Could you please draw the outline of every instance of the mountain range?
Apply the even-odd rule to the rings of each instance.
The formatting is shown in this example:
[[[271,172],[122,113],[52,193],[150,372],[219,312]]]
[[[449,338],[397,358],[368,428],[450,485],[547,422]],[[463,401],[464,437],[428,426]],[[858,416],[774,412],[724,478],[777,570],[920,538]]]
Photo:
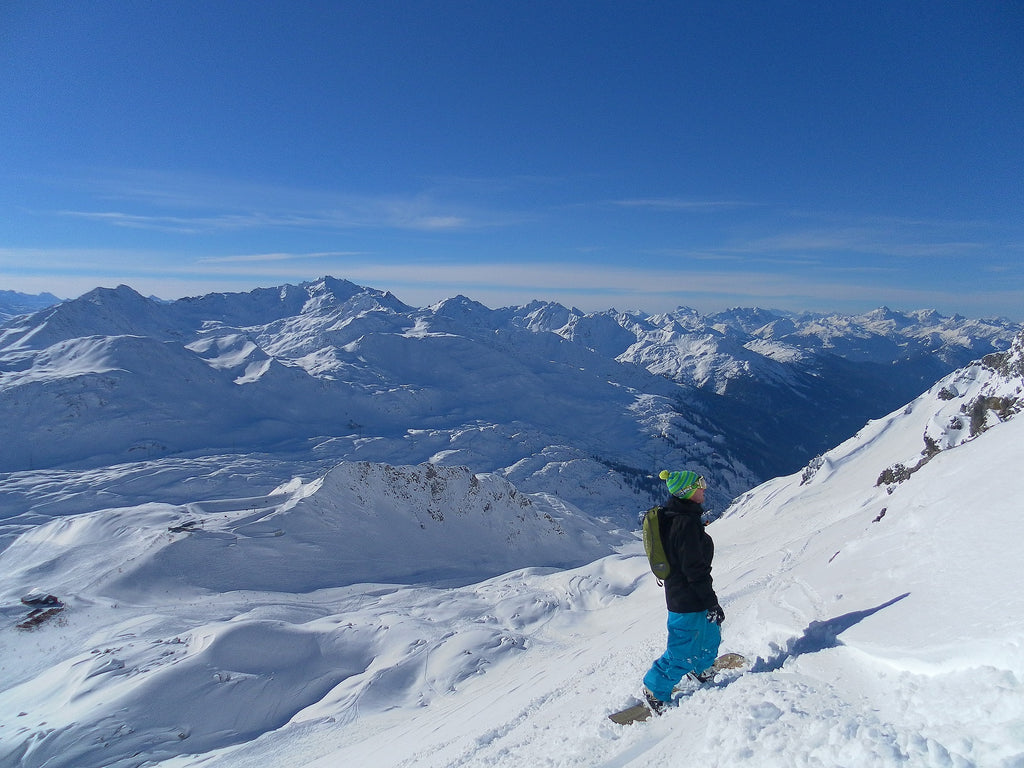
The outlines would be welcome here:
[[[664,315],[611,311],[588,313],[547,302],[492,310],[461,295],[426,308],[409,307],[389,293],[328,277],[309,283],[160,302],[119,285],[11,318],[0,326],[0,389],[8,434],[0,448],[0,471],[101,466],[171,456],[282,454],[307,461],[311,477],[336,460],[454,465],[500,474],[526,492],[548,492],[595,513],[626,522],[660,493],[652,477],[661,467],[693,467],[710,479],[709,504],[720,513],[731,499],[765,479],[791,472],[856,431],[865,421],[896,407],[960,365],[1007,348],[1021,326],[1003,319],[971,320],[925,311],[902,313],[884,308],[855,317],[739,309],[706,316],[685,308]]]
[[[300,310],[264,324],[262,312],[234,309],[234,324],[183,322],[180,306],[155,304],[128,291],[99,292],[92,306],[60,305],[81,315],[33,315],[6,327],[6,356],[16,387],[77,384],[78,410],[36,414],[39,428],[65,437],[78,454],[64,464],[0,473],[0,765],[24,768],[250,768],[263,765],[521,768],[629,768],[683,762],[726,768],[773,768],[778,765],[1019,767],[1024,755],[1024,601],[1019,590],[1024,389],[1024,335],[948,373],[795,470],[743,491],[707,529],[715,542],[714,587],[726,614],[722,649],[745,655],[748,667],[701,687],[685,685],[673,709],[641,726],[618,727],[605,717],[636,699],[644,671],[664,647],[665,603],[635,534],[568,480],[594,477],[592,459],[543,441],[574,438],[583,395],[563,396],[543,411],[552,423],[517,442],[509,425],[483,421],[476,431],[415,426],[393,435],[367,424],[351,435],[296,439],[246,452],[158,450],[129,462],[106,442],[90,455],[87,440],[105,436],[87,420],[122,414],[110,429],[131,429],[131,412],[105,406],[124,391],[145,402],[141,384],[174,373],[153,349],[195,364],[160,391],[186,414],[196,377],[228,378],[232,394],[281,379],[324,381],[327,393],[358,392],[383,413],[420,393],[478,416],[500,396],[458,390],[450,401],[423,380],[400,382],[400,372],[434,371],[445,387],[486,382],[469,350],[486,370],[508,357],[512,391],[525,394],[529,384],[590,387],[607,375],[608,410],[593,401],[591,415],[623,443],[650,414],[691,413],[690,396],[726,403],[734,394],[667,378],[572,340],[565,324],[494,330],[495,314],[461,299],[429,310],[370,310],[369,318],[338,312],[334,328],[302,311],[318,288],[299,288]],[[324,339],[341,338],[360,320],[369,331],[338,347],[303,346],[298,328],[308,322]],[[543,452],[489,473],[480,466],[518,455],[533,439]],[[579,506],[548,489],[526,492],[508,479],[514,474],[545,488],[576,490]],[[245,415],[228,395],[197,413]],[[366,447],[413,463],[341,458]],[[193,420],[194,445],[215,444],[216,429]],[[359,288],[350,296],[374,307],[388,298]],[[665,422],[703,430],[711,418]],[[436,339],[419,358],[407,359],[421,339]],[[108,310],[115,299],[135,308],[126,315]],[[276,402],[264,393],[250,402],[268,409]],[[272,338],[295,345],[286,355],[268,341]],[[637,410],[633,421],[615,413],[625,405]],[[3,437],[17,440],[25,415]],[[374,380],[369,360],[387,362]],[[80,335],[86,315],[97,334]],[[84,437],[62,424],[72,416]],[[513,444],[503,455],[496,434]]]
[[[7,290],[0,290],[0,322],[4,322],[20,315],[29,313],[55,305],[62,300],[50,293],[45,293],[36,295]]]

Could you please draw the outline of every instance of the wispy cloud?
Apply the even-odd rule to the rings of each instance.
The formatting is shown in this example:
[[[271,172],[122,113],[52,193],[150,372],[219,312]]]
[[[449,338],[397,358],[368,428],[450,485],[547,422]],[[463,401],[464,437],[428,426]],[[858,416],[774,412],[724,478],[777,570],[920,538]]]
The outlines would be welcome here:
[[[177,233],[185,235],[267,229],[347,230],[356,229],[389,229],[438,232],[505,226],[524,219],[523,215],[449,197],[437,190],[425,189],[407,193],[383,194],[361,194],[263,184],[250,184],[193,174],[152,171],[117,171],[50,181],[54,184],[85,194],[86,204],[59,210],[55,214],[117,227]]]
[[[282,252],[201,257],[196,260],[196,264],[200,265],[209,264],[240,264],[273,263],[304,262],[310,260],[363,256],[369,255],[364,251],[327,251],[323,252],[290,253]]]
[[[679,198],[658,198],[621,199],[612,201],[612,205],[628,208],[642,208],[665,211],[690,212],[711,212],[756,207],[760,204],[739,201],[721,200],[694,200]]]
[[[70,295],[74,287],[124,283],[164,298],[299,282],[330,274],[397,293],[407,303],[421,304],[462,293],[494,306],[548,299],[592,309],[617,307],[660,311],[681,304],[710,309],[740,305],[806,309],[853,304],[935,308],[962,312],[1020,314],[1011,302],[1021,299],[1020,231],[964,222],[797,211],[731,199],[695,199],[652,195],[588,197],[582,186],[551,180],[446,179],[427,189],[405,194],[343,194],[336,191],[241,183],[185,174],[123,172],[82,180],[72,194],[50,196],[66,225],[78,219],[76,242],[132,242],[139,248],[0,250],[0,276],[9,287],[46,284],[55,294]],[[127,229],[195,236],[186,242],[159,236],[125,235]],[[500,237],[488,228],[515,225],[514,237]],[[1005,264],[1004,271],[984,282],[979,278]],[[977,261],[968,284],[962,276]]]
[[[185,234],[197,234],[218,231],[233,231],[264,228],[309,226],[313,222],[309,217],[256,214],[226,214],[195,216],[179,216],[152,214],[128,213],[121,211],[84,211],[64,210],[56,212],[62,216],[71,217],[109,224],[118,227]]]
[[[727,250],[738,253],[824,253],[833,254],[854,253],[908,257],[965,256],[989,246],[988,243],[948,238],[944,232],[922,232],[920,227],[913,232],[859,227],[839,227],[834,229],[805,230],[779,234],[730,245]]]
[[[1000,314],[1017,318],[1024,303],[1024,289],[1015,284],[992,287],[960,284],[955,290],[908,284],[856,266],[848,272],[762,268],[671,268],[662,264],[657,267],[581,269],[579,263],[561,262],[529,263],[495,262],[487,263],[388,261],[370,254],[342,251],[240,254],[181,259],[179,255],[120,251],[35,250],[30,254],[18,249],[0,249],[0,281],[7,288],[32,292],[50,291],[62,296],[77,296],[99,285],[128,284],[140,292],[170,298],[302,282],[330,274],[393,293],[406,302],[420,307],[462,293],[493,307],[525,304],[534,299],[556,301],[592,312],[613,307],[658,312],[684,305],[711,312],[730,306],[758,306],[783,309],[830,311],[862,311],[884,305],[905,309],[933,307],[947,313],[958,312],[980,317]],[[23,266],[29,259],[40,266],[31,270]]]
[[[217,232],[287,228],[292,229],[342,230],[375,228],[432,231],[468,229],[495,225],[494,223],[459,215],[434,213],[422,209],[422,204],[390,201],[363,201],[330,211],[292,212],[217,213],[191,216],[150,213],[130,213],[122,211],[99,211],[65,210],[56,212],[62,216],[90,220],[118,227],[184,234],[207,234]]]

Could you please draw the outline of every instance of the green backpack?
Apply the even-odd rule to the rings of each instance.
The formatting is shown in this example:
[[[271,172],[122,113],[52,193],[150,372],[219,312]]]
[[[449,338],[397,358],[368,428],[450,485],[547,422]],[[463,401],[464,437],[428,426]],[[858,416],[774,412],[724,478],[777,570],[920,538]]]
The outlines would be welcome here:
[[[668,577],[671,571],[670,566],[661,538],[659,519],[660,506],[655,506],[644,513],[642,520],[642,528],[644,549],[649,561],[651,570],[660,584]]]

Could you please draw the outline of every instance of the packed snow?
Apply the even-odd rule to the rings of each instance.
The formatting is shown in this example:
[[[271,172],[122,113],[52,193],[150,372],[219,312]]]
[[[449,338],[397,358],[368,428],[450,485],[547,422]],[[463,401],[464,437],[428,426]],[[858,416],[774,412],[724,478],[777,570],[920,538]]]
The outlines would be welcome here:
[[[746,655],[751,668],[685,691],[675,709],[643,725],[617,726],[606,715],[635,701],[642,675],[664,643],[665,603],[633,532],[611,527],[551,494],[523,493],[506,479],[457,467],[341,462],[280,482],[292,465],[287,457],[231,456],[171,457],[101,468],[27,471],[6,475],[0,578],[0,765],[32,768],[131,766],[230,768],[273,765],[489,766],[939,766],[1018,767],[1024,765],[1024,601],[1021,564],[1024,419],[1015,418],[1024,386],[1024,336],[1012,352],[952,373],[907,406],[877,420],[794,475],[774,479],[744,494],[708,529],[716,541],[715,584],[726,614],[723,649]],[[65,606],[34,626],[18,629],[51,595]]]

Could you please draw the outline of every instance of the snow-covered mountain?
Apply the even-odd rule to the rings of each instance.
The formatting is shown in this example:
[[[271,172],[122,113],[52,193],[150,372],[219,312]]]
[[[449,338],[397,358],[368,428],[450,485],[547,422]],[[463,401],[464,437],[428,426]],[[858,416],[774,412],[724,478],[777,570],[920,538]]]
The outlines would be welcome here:
[[[555,493],[570,501],[601,501],[604,514],[632,518],[638,499],[649,501],[651,465],[693,464],[717,479],[720,506],[757,479],[721,442],[701,414],[684,412],[680,386],[550,333],[518,329],[513,322],[496,322],[494,312],[461,296],[422,311],[409,308],[392,296],[328,278],[314,284],[229,296],[215,295],[167,304],[152,303],[127,287],[99,290],[0,329],[0,381],[9,438],[0,445],[0,468],[7,471],[60,466],[95,466],[172,455],[266,452],[289,452],[310,462],[310,477],[331,461],[382,461],[398,465],[426,462],[469,466],[476,472],[499,472],[525,490]]]
[[[635,539],[553,495],[525,494],[503,478],[454,467],[333,461],[310,481],[303,462],[283,454],[173,456],[114,466],[26,471],[5,475],[0,586],[0,765],[25,768],[328,766],[644,766],[685,762],[711,766],[1017,766],[1024,758],[1024,598],[1020,595],[1024,425],[1024,340],[1021,333],[1011,347],[956,371],[796,472],[748,490],[709,529],[716,542],[715,586],[726,612],[724,648],[749,657],[751,671],[687,693],[676,709],[645,725],[618,727],[604,717],[636,695],[641,675],[664,643],[664,601]],[[291,470],[294,477],[274,487],[267,483]]]
[[[24,314],[28,314],[60,303],[61,299],[49,293],[44,293],[36,295],[7,290],[0,290],[0,323],[5,322],[13,318]]]
[[[765,477],[792,471],[810,456],[846,438],[865,422],[912,398],[941,376],[990,352],[1004,350],[1022,326],[997,319],[981,320],[942,316],[931,310],[903,313],[883,308],[858,316],[780,313],[757,309],[735,309],[704,317],[688,309],[649,318],[639,317],[628,326],[635,330],[636,342],[618,356],[619,360],[633,362],[681,383],[690,383],[723,397],[710,406],[727,423],[730,434],[743,434],[752,447],[744,456],[746,463]]]
[[[735,310],[708,318],[683,309],[669,315],[609,312],[590,314],[548,303],[492,310],[461,295],[425,309],[408,307],[392,295],[328,277],[312,283],[158,303],[125,286],[100,290],[0,325],[0,394],[5,402],[5,439],[0,444],[0,471],[105,465],[177,455],[281,453],[308,458],[308,478],[333,461],[374,461],[401,465],[431,462],[502,474],[525,491],[555,493],[568,501],[626,522],[660,492],[650,474],[660,466],[692,466],[713,479],[710,502],[720,512],[731,498],[764,479],[793,469],[966,361],[1005,348],[1019,326],[1005,321],[970,321],[922,312],[908,315],[882,310],[858,318],[783,315],[762,310]]]

